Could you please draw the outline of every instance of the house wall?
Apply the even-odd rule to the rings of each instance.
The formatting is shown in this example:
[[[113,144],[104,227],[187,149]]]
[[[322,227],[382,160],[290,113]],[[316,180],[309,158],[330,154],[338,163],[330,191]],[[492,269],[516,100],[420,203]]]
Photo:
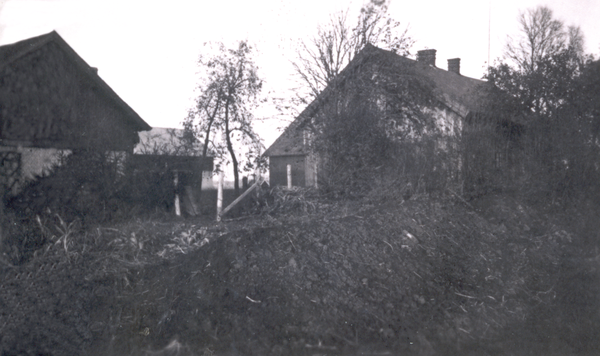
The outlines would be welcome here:
[[[21,176],[23,180],[28,181],[33,180],[37,177],[47,174],[50,170],[60,162],[61,157],[71,154],[71,151],[67,150],[60,150],[52,148],[47,149],[26,147],[28,148],[20,148],[19,151],[21,154]]]
[[[17,194],[24,185],[40,176],[47,174],[50,170],[60,162],[61,157],[71,154],[71,150],[62,150],[51,148],[17,147],[5,147],[0,147],[0,153],[1,169],[2,180],[0,184],[5,190],[7,187],[11,194]]]
[[[305,155],[295,155],[293,156],[273,156],[269,158],[269,163],[270,185],[273,186],[278,185],[283,186],[287,186],[287,165],[290,164],[292,168],[292,185],[295,186],[305,187],[308,183],[312,183],[314,172],[309,172],[310,169],[307,170],[307,160]]]
[[[202,190],[205,190],[216,189],[216,185],[213,179],[213,172],[211,171],[203,171],[202,174]]]
[[[308,186],[318,188],[318,177],[319,171],[318,166],[319,162],[318,157],[314,154],[309,154],[306,159],[305,164],[305,181],[307,188]]]
[[[424,110],[435,118],[435,125],[437,129],[444,136],[454,136],[458,135],[461,131],[462,127],[462,122],[463,118],[455,112],[447,108],[427,108]]]
[[[288,156],[271,156],[269,169],[270,175],[270,184],[283,186],[287,185],[287,165],[292,164],[292,186],[308,186],[317,187],[319,170],[318,167],[318,158],[313,155],[290,155]],[[423,110],[433,116],[437,130],[441,135],[441,137],[437,136],[437,140],[435,146],[436,152],[444,152],[448,153],[455,148],[451,143],[452,139],[458,136],[463,126],[462,117],[453,110],[447,107],[441,108],[424,108]],[[453,170],[460,171],[460,161],[454,162],[444,162],[446,170],[451,166]],[[308,144],[310,138],[303,134],[304,146]],[[394,130],[402,130],[407,128],[401,127],[395,127]],[[425,132],[425,136],[432,133]],[[418,139],[416,135],[411,138]]]
[[[287,185],[287,165],[292,164],[292,185],[305,187],[307,186],[318,187],[318,158],[313,155],[291,155],[289,156],[271,156],[269,169],[270,175],[270,184],[283,186]],[[442,136],[437,143],[436,149],[447,152],[450,148],[444,137],[448,138],[455,137],[459,134],[462,127],[462,117],[448,108],[436,108],[432,109],[426,109],[435,119],[436,126]],[[450,162],[446,163],[455,165],[460,163]]]
[[[185,133],[183,129],[167,128],[155,128],[149,131],[140,132],[140,141],[134,148],[134,158],[140,156],[155,156],[154,161],[142,163],[146,168],[161,169],[168,166],[170,167],[175,161],[184,160],[184,162],[171,169],[196,171],[201,168],[195,166],[194,161],[200,159],[199,154],[203,148],[198,144],[185,141]],[[216,189],[216,185],[213,181],[213,162],[214,158],[210,156],[206,158],[209,162],[202,170],[202,190]]]

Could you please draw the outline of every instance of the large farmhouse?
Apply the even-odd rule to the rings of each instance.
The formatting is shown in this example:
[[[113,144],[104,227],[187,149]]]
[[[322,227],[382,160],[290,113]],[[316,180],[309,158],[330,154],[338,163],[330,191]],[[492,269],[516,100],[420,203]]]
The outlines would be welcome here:
[[[269,157],[271,185],[285,185],[288,180],[288,170],[291,170],[291,178],[293,186],[317,186],[319,159],[310,148],[311,133],[309,127],[311,120],[315,119],[328,101],[346,82],[361,80],[363,85],[380,86],[394,86],[409,76],[424,83],[429,89],[428,94],[430,98],[422,109],[432,117],[438,132],[450,136],[455,135],[463,129],[464,124],[480,114],[482,92],[485,82],[460,75],[460,58],[448,59],[448,70],[436,67],[436,50],[430,49],[418,52],[416,61],[373,46],[368,44],[362,51],[358,53],[348,65],[292,123],[266,151],[265,156]],[[379,102],[385,102],[385,98],[375,98]],[[381,77],[388,74],[387,80]],[[398,130],[406,129],[399,125]]]
[[[40,174],[53,165],[61,154],[68,154],[77,150],[98,149],[105,151],[132,153],[134,147],[139,141],[138,132],[150,130],[150,126],[99,77],[97,69],[89,66],[61,37],[56,31],[47,34],[0,47],[0,186],[14,193],[22,183]]]

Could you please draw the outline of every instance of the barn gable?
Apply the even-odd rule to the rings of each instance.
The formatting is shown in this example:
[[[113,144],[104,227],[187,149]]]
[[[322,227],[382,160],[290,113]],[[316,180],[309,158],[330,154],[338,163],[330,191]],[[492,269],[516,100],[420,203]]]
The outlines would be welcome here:
[[[149,125],[140,118],[97,74],[97,70],[87,65],[55,31],[48,34],[0,47],[0,145],[63,149],[101,148],[107,150],[131,152],[135,144],[139,141],[137,132],[150,129]]]
[[[138,132],[151,129],[149,125],[122,100],[97,74],[97,69],[91,67],[54,31],[47,34],[0,47],[0,190],[15,194],[24,183],[44,174],[64,156],[76,151],[92,149],[107,152],[121,152],[132,153],[134,147],[139,141]]]

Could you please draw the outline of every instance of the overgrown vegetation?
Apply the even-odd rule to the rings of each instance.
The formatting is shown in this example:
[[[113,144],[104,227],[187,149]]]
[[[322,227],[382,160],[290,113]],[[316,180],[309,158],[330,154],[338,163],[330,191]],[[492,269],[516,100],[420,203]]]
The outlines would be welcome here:
[[[501,65],[491,70],[490,110],[504,115],[472,118],[461,135],[446,137],[437,134],[430,115],[419,108],[428,103],[431,86],[409,75],[375,91],[361,79],[325,105],[321,116],[307,124],[313,134],[313,149],[323,154],[328,181],[322,181],[321,191],[274,188],[252,203],[256,218],[224,222],[131,218],[116,222],[134,194],[114,161],[75,154],[50,175],[33,184],[11,202],[24,216],[2,213],[4,254],[0,258],[0,350],[3,355],[75,354],[184,355],[241,354],[249,355],[360,354],[366,353],[422,355],[565,354],[593,354],[600,346],[598,222],[598,134],[600,66],[592,62],[574,62],[569,47],[560,47],[528,71]],[[357,66],[353,75],[373,79],[371,69]],[[30,222],[16,232],[13,224],[26,217]],[[382,93],[399,99],[381,102]],[[358,97],[367,97],[366,105],[356,105]],[[557,89],[558,82],[568,84],[568,90]],[[381,117],[382,107],[391,115]]]
[[[511,198],[497,195],[467,203],[456,197],[415,193],[409,200],[389,194],[389,186],[360,199],[324,199],[307,191],[279,192],[274,200],[278,209],[263,217],[224,223],[142,220],[96,228],[86,232],[73,232],[59,220],[42,222],[51,243],[21,266],[2,265],[0,339],[3,354],[110,354],[151,355],[158,351],[194,355],[234,353],[252,355],[297,355],[318,352],[330,354],[395,353],[422,355],[485,354],[543,352],[550,355],[575,354],[596,350],[600,320],[597,311],[597,259],[581,258],[583,236],[591,231],[563,220],[565,215],[548,216]]]
[[[416,72],[411,63],[399,60],[395,54],[368,47],[355,60],[325,91],[321,97],[311,104],[315,108],[310,119],[304,118],[299,131],[308,137],[309,151],[319,159],[318,178],[320,188],[326,191],[336,190],[339,194],[362,195],[368,191],[375,181],[384,174],[401,175],[406,178],[403,183],[419,184],[419,180],[430,177],[434,169],[442,170],[442,164],[432,164],[431,160],[444,161],[437,153],[444,154],[437,143],[440,137],[433,115],[423,107],[435,108],[440,104],[434,99],[432,82]]]
[[[53,167],[51,171],[35,180],[30,182],[28,186],[22,188],[21,193],[9,200],[8,205],[15,210],[20,212],[23,216],[32,217],[43,214],[48,210],[65,217],[69,222],[75,219],[84,220],[88,218],[106,220],[118,207],[118,194],[124,184],[123,173],[125,163],[123,159],[117,156],[112,157],[104,152],[93,150],[76,152],[72,154],[63,156],[58,164]]]
[[[30,182],[15,196],[8,197],[4,203],[4,211],[2,215],[2,237],[0,241],[0,251],[11,264],[19,264],[25,262],[40,250],[55,242],[55,236],[61,236],[68,226],[68,231],[80,233],[98,224],[116,223],[130,220],[134,218],[154,216],[158,217],[171,209],[176,191],[173,185],[173,178],[171,174],[159,170],[136,172],[136,167],[123,155],[107,153],[96,150],[88,150],[62,156],[58,164],[36,180]]]
[[[363,195],[383,180],[397,180],[399,188],[408,191],[454,191],[466,198],[501,192],[546,207],[562,207],[587,201],[598,203],[600,198],[600,170],[595,162],[600,162],[598,92],[600,64],[583,53],[583,35],[578,28],[566,26],[554,18],[549,8],[541,7],[522,14],[520,18],[522,37],[521,42],[508,42],[505,58],[492,67],[487,75],[488,83],[479,87],[477,108],[450,134],[441,130],[433,115],[437,105],[434,96],[435,86],[399,61],[388,60],[380,53],[375,61],[371,56],[367,66],[359,59],[333,80],[328,82],[329,86],[312,105],[317,107],[299,131],[309,136],[311,154],[319,158],[319,185],[325,191],[336,190],[342,194]]]
[[[493,88],[486,94],[493,112],[503,113],[502,121],[472,133],[481,137],[480,144],[470,146],[465,150],[477,160],[494,166],[469,166],[468,174],[478,171],[480,176],[488,174],[488,178],[481,179],[481,183],[502,191],[515,192],[524,199],[531,199],[540,203],[585,205],[585,201],[590,200],[598,204],[600,171],[596,165],[600,156],[598,133],[597,87],[600,80],[598,73],[599,64],[583,53],[583,35],[577,27],[565,28],[564,24],[554,18],[551,10],[544,6],[524,12],[520,17],[522,40],[507,43],[506,58],[490,69],[487,79]],[[489,142],[501,143],[490,147]]]

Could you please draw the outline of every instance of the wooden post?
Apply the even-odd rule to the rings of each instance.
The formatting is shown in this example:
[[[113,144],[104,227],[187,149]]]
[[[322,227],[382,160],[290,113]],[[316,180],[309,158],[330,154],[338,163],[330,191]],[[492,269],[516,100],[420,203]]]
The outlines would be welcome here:
[[[222,170],[219,174],[218,188],[217,201],[217,216],[216,218],[219,223],[221,220],[221,215],[223,207],[223,182],[224,176],[223,178],[223,173]]]
[[[192,211],[191,213],[194,215],[199,215],[200,211],[196,203],[196,200],[194,194],[193,189],[190,185],[186,185],[185,187],[186,195],[187,195],[190,202],[191,207]]]
[[[287,167],[287,187],[288,189],[292,189],[292,168],[290,164],[288,164]]]
[[[314,168],[314,187],[318,189],[318,163],[315,159]]]
[[[175,212],[176,216],[181,216],[180,199],[178,192],[178,188],[179,180],[178,171],[174,169],[174,184],[176,193],[175,194],[175,199],[174,203],[175,207]]]
[[[218,215],[223,216],[226,214],[240,202],[253,191],[257,188],[259,188],[262,182],[260,180],[256,182],[237,198],[229,205]]]

